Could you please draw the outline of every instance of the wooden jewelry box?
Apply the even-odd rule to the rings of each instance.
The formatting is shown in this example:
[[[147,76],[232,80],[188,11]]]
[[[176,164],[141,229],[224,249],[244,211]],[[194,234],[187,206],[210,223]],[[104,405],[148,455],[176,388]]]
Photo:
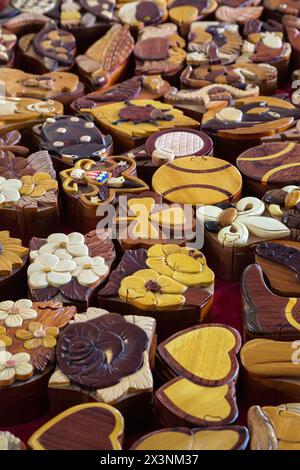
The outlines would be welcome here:
[[[167,6],[165,0],[148,0],[146,3],[141,1],[127,2],[123,4],[118,4],[119,8],[117,12],[117,17],[122,24],[128,24],[131,28],[135,34],[140,30],[150,25],[155,25],[160,24],[166,21],[168,17],[168,13]]]
[[[76,308],[72,306],[68,307],[63,307],[62,303],[49,301],[34,303],[27,299],[22,299],[15,302],[8,300],[0,302],[0,344],[4,346],[0,352],[1,369],[0,374],[0,397],[2,405],[0,413],[0,426],[6,426],[24,423],[37,418],[47,411],[48,406],[47,383],[54,369],[55,357],[55,350],[59,330],[67,325],[76,312]]]
[[[240,25],[244,25],[251,20],[256,20],[260,18],[263,12],[263,7],[255,4],[252,6],[231,6],[223,5],[218,8],[215,13],[215,16],[218,21],[223,22],[236,23]]]
[[[125,252],[116,270],[111,273],[108,283],[98,294],[98,305],[109,310],[123,314],[146,315],[155,318],[157,325],[157,333],[159,342],[182,329],[195,325],[204,320],[212,305],[214,286],[214,274],[206,264],[205,257],[199,251],[173,244],[157,244],[147,249],[129,250]]]
[[[125,195],[138,194],[149,189],[147,185],[141,180],[135,176],[136,170],[136,166],[135,161],[127,157],[120,156],[108,158],[102,161],[96,162],[92,160],[84,159],[78,160],[75,166],[61,172],[60,177],[62,184],[64,206],[64,210],[68,223],[75,229],[80,231],[96,229],[98,222],[104,218],[107,213],[107,205],[112,204],[116,205],[120,196]],[[110,223],[108,228],[111,228]]]
[[[205,427],[226,426],[232,423],[237,419],[238,411],[235,393],[235,383],[237,379],[239,369],[237,355],[241,345],[241,339],[237,331],[228,326],[212,324],[198,325],[173,335],[158,346],[156,361],[156,371],[158,375],[165,383],[155,392],[155,412],[160,421],[164,426],[177,427]]]
[[[30,263],[27,273],[30,298],[34,301],[58,300],[67,305],[75,305],[80,313],[85,310],[95,302],[95,297],[100,285],[104,282],[108,275],[115,258],[115,252],[113,243],[106,232],[98,230],[83,235],[76,232],[67,235],[60,233],[51,234],[47,239],[32,238],[30,242]]]
[[[168,0],[168,7],[169,19],[177,25],[182,36],[186,36],[195,23],[199,21],[212,16],[218,5],[217,0],[207,0],[203,2],[199,2],[191,0]]]
[[[254,262],[255,256],[255,247],[259,242],[283,238],[289,238],[291,233],[289,228],[279,220],[273,218],[268,215],[264,202],[257,198],[253,197],[246,197],[241,199],[235,204],[230,204],[209,205],[200,207],[196,212],[196,216],[199,228],[203,231],[204,239],[204,245],[203,249],[217,277],[227,281],[239,281],[244,270],[250,264]]]
[[[155,320],[145,316],[123,316],[101,309],[89,308],[86,313],[75,316],[74,321],[59,335],[56,353],[57,368],[49,380],[49,396],[51,412],[55,414],[74,405],[90,402],[99,402],[115,406],[123,415],[126,421],[126,428],[130,429],[136,433],[139,427],[143,429],[151,417],[153,384],[151,369],[155,352]]]

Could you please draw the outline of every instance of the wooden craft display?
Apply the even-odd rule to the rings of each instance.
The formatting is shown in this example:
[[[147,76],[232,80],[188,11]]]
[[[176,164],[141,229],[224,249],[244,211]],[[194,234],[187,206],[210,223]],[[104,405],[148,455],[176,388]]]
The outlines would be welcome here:
[[[32,300],[37,302],[49,300],[57,301],[58,299],[66,305],[75,305],[78,311],[85,311],[95,301],[95,297],[100,285],[104,282],[108,275],[115,258],[115,252],[113,243],[105,231],[98,230],[87,233],[84,237],[81,233],[74,232],[68,235],[61,233],[53,233],[46,239],[32,238],[30,242],[30,257],[31,263],[28,268],[27,275],[28,279],[29,295]]]
[[[4,67],[6,68],[0,68],[0,79],[5,85],[6,96],[32,98],[44,100],[51,99],[61,102],[65,106],[70,104],[75,99],[81,97],[84,93],[84,87],[75,74],[64,72],[50,72],[44,75],[37,75],[29,73],[26,73],[20,70]]]
[[[0,231],[0,301],[4,300],[8,297],[13,300],[15,300],[26,295],[26,270],[29,250],[22,245],[22,241],[20,239],[12,238],[8,231]]]
[[[256,245],[264,241],[290,237],[291,233],[290,229],[281,221],[270,217],[262,200],[254,197],[244,197],[235,204],[226,204],[202,206],[197,210],[196,214],[198,225],[204,232],[204,251],[217,277],[227,281],[236,281],[240,280],[243,270],[250,264],[254,262]]]
[[[276,407],[272,406],[253,406],[248,411],[248,425],[251,437],[250,446],[251,450],[299,450],[300,446],[299,430],[300,428],[300,408],[298,403],[280,405]]]
[[[57,368],[49,380],[49,396],[51,411],[56,413],[75,405],[90,402],[98,402],[115,406],[125,416],[127,431],[131,429],[137,432],[138,427],[144,428],[151,414],[153,382],[151,367],[155,351],[155,320],[145,316],[123,316],[101,309],[89,308],[86,313],[75,316],[74,322],[64,329],[58,338],[56,353]]]
[[[239,426],[226,426],[207,429],[172,428],[159,430],[144,436],[134,443],[130,450],[138,450],[142,451],[153,450],[182,450],[191,451],[195,450],[199,451],[220,450],[218,451],[233,450],[245,450],[249,440],[249,433],[246,427]]]
[[[191,212],[185,212],[183,207],[170,206],[163,204],[162,199],[159,195],[151,191],[147,191],[140,195],[130,195],[125,199],[120,198],[117,211],[117,216],[115,221],[118,238],[122,251],[142,248],[146,249],[158,243],[163,244],[173,244],[184,246],[188,241],[192,241],[195,236],[195,220]]]
[[[115,311],[121,314],[146,315],[155,318],[157,323],[157,334],[160,341],[184,328],[197,324],[204,319],[210,310],[213,298],[214,284],[214,274],[206,264],[206,260],[201,252],[185,247],[181,247],[175,244],[158,244],[146,249],[129,250],[125,252],[116,270],[111,273],[108,283],[98,294],[98,305],[111,311]]]
[[[118,18],[122,24],[128,24],[134,30],[140,30],[149,25],[154,25],[159,24],[165,21],[168,17],[168,12],[165,0],[149,0],[143,1],[131,1],[120,6],[117,13]]]
[[[32,435],[28,441],[28,445],[31,450],[75,450],[114,451],[122,449],[124,430],[124,421],[120,412],[113,407],[105,404],[95,403],[88,403],[72,407],[51,419],[47,422]]]
[[[62,303],[49,301],[34,303],[27,299],[20,299],[15,302],[10,300],[0,302],[0,342],[1,346],[0,357],[1,366],[0,377],[0,396],[2,405],[0,413],[0,423],[2,427],[24,423],[35,419],[45,413],[48,407],[47,384],[53,370],[55,361],[55,349],[60,329],[68,324],[76,312],[76,308],[72,306],[68,307],[63,307]]]
[[[185,47],[185,41],[182,37],[178,35],[177,26],[172,23],[163,23],[165,24],[154,26],[146,26],[139,34],[138,39],[133,51],[135,59],[135,71],[136,75],[146,75],[161,74],[162,78],[175,79],[184,66],[186,56]]]
[[[236,163],[238,168],[242,174],[246,185],[252,193],[262,196],[270,189],[280,189],[285,186],[294,185],[300,185],[300,172],[297,170],[300,165],[300,145],[296,142],[266,142],[261,145],[251,148],[242,153],[237,159]]]
[[[112,148],[112,139],[110,135],[103,135],[92,121],[83,117],[64,115],[48,119],[41,125],[34,127],[33,134],[38,146],[43,149],[47,149],[50,153],[55,170],[59,172],[73,167],[76,162],[82,159],[88,159],[99,162],[109,156]]]
[[[70,71],[73,67],[75,63],[76,47],[76,42],[75,38],[70,32],[59,29],[54,22],[49,22],[42,30],[35,34],[29,34],[22,37],[18,43],[18,60],[21,61],[23,70],[39,74],[43,74],[54,71]]]
[[[98,222],[106,215],[105,207],[109,204],[116,205],[120,196],[123,195],[139,194],[149,189],[147,185],[140,179],[135,176],[136,170],[136,165],[133,159],[123,156],[108,158],[99,162],[87,159],[82,159],[76,162],[75,166],[61,172],[60,177],[62,183],[64,211],[68,225],[82,232],[86,230],[94,230],[97,226]]]
[[[179,129],[170,129],[154,133],[147,140],[144,145],[138,147],[125,154],[128,156],[135,159],[138,176],[151,186],[153,176],[158,167],[167,162],[179,158],[187,156],[200,156],[213,155],[213,144],[211,139],[205,134],[197,130],[185,128]]]
[[[58,184],[55,172],[53,168],[50,156],[47,151],[40,151],[31,155],[26,158],[20,156],[16,156],[11,151],[1,154],[1,144],[0,147],[0,229],[10,231],[11,235],[21,238],[27,246],[32,236],[46,237],[54,230],[59,228],[60,224],[58,202]],[[10,149],[14,151],[21,148],[16,146]]]
[[[161,99],[170,86],[168,82],[162,79],[160,75],[153,75],[149,76],[135,76],[119,83],[90,93],[76,100],[72,103],[71,108],[74,113],[79,113],[81,109],[94,108],[103,105],[121,101],[129,101],[133,99],[148,99],[152,100]]]
[[[168,202],[183,204],[202,205],[211,205],[238,200],[241,194],[242,184],[242,179],[238,170],[231,164],[224,160],[208,156],[191,156],[177,159],[160,167],[155,173],[152,180],[152,186],[155,192],[161,195]]]
[[[199,128],[199,123],[191,118],[184,116],[183,112],[170,105],[159,101],[140,99],[127,102],[117,102],[97,107],[93,109],[82,109],[81,112],[86,112],[92,115],[100,129],[104,132],[108,132],[112,135],[114,143],[117,149],[124,151],[132,149],[144,143],[146,139],[154,133],[162,130],[186,127],[194,129]]]
[[[243,6],[233,7],[225,5],[221,5],[216,11],[215,14],[216,19],[221,22],[238,23],[239,25],[243,25],[251,20],[255,20],[260,18],[263,12],[263,6],[249,6],[241,7]]]
[[[128,25],[122,26],[116,23],[109,31],[89,48],[87,50],[84,55],[78,55],[76,58],[76,64],[84,82],[94,89],[115,84],[121,79],[125,72],[128,65],[128,61],[134,46],[134,40],[132,36]]]
[[[261,95],[267,95],[275,93],[277,88],[277,70],[273,65],[267,64],[241,63],[235,63],[237,64],[223,65],[202,65],[194,67],[188,64],[181,74],[180,81],[183,88],[194,89],[198,89],[212,84],[229,85],[240,87],[245,85],[251,85],[259,88]]]
[[[241,350],[240,357],[243,368],[242,381],[242,395],[247,407],[255,405],[264,406],[276,406],[285,403],[297,403],[299,399],[300,382],[299,381],[299,346],[297,342],[293,341],[276,341],[269,339],[254,339],[244,344]]]
[[[244,334],[246,339],[259,338],[266,338],[283,341],[290,341],[299,339],[300,326],[299,322],[300,306],[299,299],[295,297],[292,293],[285,294],[285,296],[276,293],[267,286],[266,281],[273,280],[270,276],[265,279],[263,273],[265,263],[262,263],[262,268],[259,264],[254,264],[248,267],[244,272],[242,279],[242,288],[241,286],[244,325]],[[292,287],[285,283],[285,279],[281,279],[281,286],[288,285],[287,289],[292,289]],[[263,250],[264,243],[261,248],[258,244],[257,251],[259,252]],[[287,269],[281,270],[286,274]],[[266,276],[270,273],[268,269]]]
[[[260,19],[253,21],[251,20],[246,23],[243,30],[243,33],[247,40],[253,43],[257,42],[268,33],[275,33],[279,38],[284,39],[284,25],[278,21],[274,19],[266,19],[264,20]]]
[[[234,162],[237,157],[244,151],[259,144],[262,137],[271,136],[282,132],[292,127],[299,117],[299,109],[289,102],[275,97],[257,96],[259,97],[240,99],[236,100],[233,106],[214,108],[206,112],[203,117],[202,124],[202,130],[209,135],[213,139],[215,147],[215,155],[226,155],[229,160]],[[234,140],[234,147],[232,144]]]
[[[168,0],[168,9],[169,17],[170,21],[174,22],[179,28],[180,33],[183,37],[188,33],[195,22],[206,18],[211,16],[217,8],[218,4],[216,0],[206,0],[202,1],[194,0]]]
[[[44,101],[42,100],[30,98],[20,98],[0,97],[0,133],[4,134],[14,130],[22,130],[26,128],[30,128],[50,117],[63,114],[63,105],[57,101],[49,100]]]
[[[15,59],[15,49],[17,42],[17,36],[5,28],[0,24],[0,43],[1,47],[0,56],[0,67],[6,66],[11,67],[14,65]]]
[[[156,391],[154,404],[156,413],[159,419],[164,426],[212,427],[217,426],[225,426],[235,421],[238,415],[238,411],[235,393],[235,383],[237,379],[239,367],[236,355],[241,347],[241,339],[237,331],[228,326],[215,324],[208,324],[195,326],[174,335],[166,340],[158,346],[156,361],[156,371],[160,378],[167,382]]]
[[[24,443],[17,437],[8,431],[0,431],[0,450],[8,450],[15,451],[26,450],[26,447]]]

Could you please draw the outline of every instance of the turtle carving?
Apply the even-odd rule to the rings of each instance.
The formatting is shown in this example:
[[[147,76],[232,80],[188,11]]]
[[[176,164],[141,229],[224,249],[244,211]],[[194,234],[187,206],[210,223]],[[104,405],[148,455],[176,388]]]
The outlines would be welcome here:
[[[146,123],[148,122],[155,125],[157,124],[157,121],[169,121],[173,120],[174,116],[168,113],[171,109],[158,109],[151,105],[142,106],[138,106],[130,103],[131,102],[126,102],[127,106],[123,108],[119,111],[119,119],[113,122],[114,125],[117,125],[123,122],[131,122],[134,124]]]

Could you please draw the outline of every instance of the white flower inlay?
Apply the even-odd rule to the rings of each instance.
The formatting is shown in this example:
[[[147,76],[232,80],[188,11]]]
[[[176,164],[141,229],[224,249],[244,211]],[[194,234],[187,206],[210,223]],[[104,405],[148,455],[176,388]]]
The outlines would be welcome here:
[[[66,235],[62,233],[55,233],[50,235],[47,239],[47,243],[40,248],[40,249],[36,251],[32,251],[30,254],[31,259],[35,260],[38,255],[45,254],[51,254],[57,256],[60,260],[71,259],[74,257],[88,256],[89,253],[87,245],[85,245],[85,240],[82,234],[77,232],[73,232],[72,234]]]
[[[27,299],[21,299],[15,302],[11,301],[6,301],[0,302],[0,320],[3,320],[6,326],[12,328],[22,326],[23,321],[35,318],[37,317],[37,312],[32,308],[32,304],[31,300]]]
[[[31,377],[33,371],[33,367],[30,363],[30,355],[27,353],[18,353],[14,355],[7,351],[0,351],[0,385],[9,385],[14,382],[15,379],[24,380]]]
[[[21,197],[20,192],[19,192],[22,186],[22,182],[20,180],[16,179],[6,179],[2,177],[0,177],[0,204],[7,203],[17,203]]]
[[[77,266],[76,262],[70,259],[65,259],[61,260],[58,256],[50,254],[42,254],[35,257],[34,261],[28,268],[28,281],[31,288],[36,289],[46,288],[50,286],[59,287],[66,284],[71,281],[72,277],[71,273],[75,270]]]
[[[109,269],[105,262],[104,258],[100,257],[96,257],[92,258],[88,256],[84,257],[76,258],[73,260],[76,261],[77,267],[72,273],[73,276],[76,277],[79,283],[84,286],[91,286],[99,281],[99,277],[103,276],[107,274]]]

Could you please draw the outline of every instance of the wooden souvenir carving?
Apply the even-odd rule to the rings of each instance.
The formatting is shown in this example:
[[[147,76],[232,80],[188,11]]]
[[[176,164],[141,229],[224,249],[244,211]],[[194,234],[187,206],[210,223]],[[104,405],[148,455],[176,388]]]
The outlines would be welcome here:
[[[299,15],[300,11],[300,7],[297,1],[298,0],[288,0],[283,4],[278,0],[264,0],[263,3],[265,11],[266,16],[271,18],[274,17],[274,13],[275,13],[277,18],[278,16],[280,19],[282,15],[289,15],[297,17]]]
[[[263,196],[263,200],[265,203],[268,211],[271,216],[283,222],[291,231],[291,240],[300,241],[300,210],[298,197],[300,193],[300,186],[289,185],[279,189],[274,189],[269,191]]]
[[[162,340],[183,328],[197,324],[204,319],[211,307],[214,288],[214,274],[207,265],[205,258],[201,252],[185,247],[181,247],[175,244],[156,244],[147,250],[143,249],[129,250],[125,252],[117,269],[111,273],[109,281],[105,287],[101,289],[98,295],[98,305],[121,314],[146,315],[156,319],[158,339]]]
[[[148,450],[186,450],[190,451],[195,450],[245,450],[249,440],[249,434],[247,428],[239,426],[226,426],[207,429],[199,429],[177,428],[163,429],[144,436],[134,443],[131,449],[143,451]]]
[[[99,106],[121,101],[129,101],[133,99],[147,99],[154,100],[162,98],[165,92],[169,89],[170,85],[167,81],[162,79],[160,75],[154,75],[152,76],[135,76],[115,85],[101,89],[86,95],[78,99],[73,102],[71,108],[74,113],[79,113],[81,109],[94,108]]]
[[[81,111],[86,111],[93,115],[101,130],[108,132],[112,135],[115,145],[126,151],[144,143],[147,137],[158,131],[166,129],[186,127],[191,128],[198,128],[200,124],[196,121],[183,115],[182,111],[176,109],[172,106],[158,101],[140,99],[127,102],[118,102],[101,106],[93,109],[84,109]]]
[[[50,156],[47,151],[41,151],[33,154],[26,158],[19,156],[15,157],[13,153],[9,151],[2,155],[0,145],[0,229],[10,231],[11,235],[20,237],[26,245],[32,236],[48,236],[55,228],[59,229],[58,187]]]
[[[130,421],[135,415],[134,426],[141,420],[137,418],[141,412],[144,420],[152,401],[153,380],[150,366],[154,350],[155,320],[148,317],[123,316],[101,309],[89,308],[86,313],[75,316],[75,320],[59,335],[56,353],[57,367],[49,382],[49,395],[51,410],[56,413],[76,404],[88,402],[98,402],[114,406],[121,411],[126,420],[126,424],[131,425]]]
[[[236,281],[240,280],[243,270],[250,264],[254,262],[255,256],[255,246],[263,241],[272,240],[280,238],[289,238],[290,234],[289,228],[280,221],[270,217],[266,210],[264,202],[254,197],[244,197],[234,205],[229,204],[211,205],[200,207],[197,211],[196,215],[199,226],[204,230],[205,250],[207,257],[217,276],[226,281]]]
[[[29,13],[21,13],[17,15],[13,15],[7,18],[3,21],[3,25],[6,29],[12,33],[17,34],[27,34],[39,31],[41,29],[49,22],[49,17],[46,16],[40,13],[34,12]]]
[[[31,419],[35,419],[46,411],[48,406],[47,387],[47,382],[54,368],[55,356],[55,350],[60,329],[66,326],[76,313],[76,308],[72,306],[64,308],[61,302],[46,302],[34,303],[27,299],[22,299],[15,302],[10,300],[0,302],[0,342],[2,346],[0,354],[1,369],[0,374],[0,396],[3,406],[0,412],[0,420],[2,425],[14,425],[27,422]]]
[[[165,0],[143,0],[141,1],[131,1],[120,6],[117,15],[120,21],[124,24],[128,24],[133,28],[137,30],[143,29],[146,26],[159,24],[163,22],[167,19],[168,15],[166,4]]]
[[[237,159],[237,167],[245,178],[245,182],[250,191],[262,197],[268,190],[275,189],[280,189],[285,186],[292,185],[300,185],[300,175],[298,171],[300,164],[300,145],[296,142],[266,142],[261,145],[249,149],[240,155]]]
[[[20,439],[9,432],[7,431],[0,431],[0,450],[9,450],[13,451],[26,450],[26,446],[25,445]]]
[[[299,418],[300,411],[298,402],[291,404],[284,404],[276,407],[268,406],[261,407],[259,406],[254,406],[249,409],[248,414],[248,425],[251,437],[250,445],[252,450],[299,450],[300,446],[299,437],[299,427],[300,423]]]
[[[26,277],[26,267],[28,260],[28,254],[29,250],[23,246],[21,240],[10,237],[10,233],[7,231],[0,231],[0,301],[5,299],[8,297],[14,300],[26,295],[25,279]]]
[[[30,244],[30,255],[31,263],[28,268],[27,274],[30,298],[34,301],[60,300],[66,305],[75,305],[79,311],[85,311],[93,302],[100,285],[108,276],[112,264],[115,258],[115,252],[113,242],[109,239],[109,235],[103,231],[99,230],[88,233],[84,236],[76,232],[66,235],[62,233],[53,233],[46,239],[32,238]]]
[[[259,97],[240,99],[236,100],[233,106],[214,108],[206,112],[203,117],[202,124],[202,130],[212,137],[214,141],[216,155],[226,155],[230,161],[234,161],[239,154],[250,148],[260,144],[260,138],[273,135],[284,131],[292,127],[299,116],[299,110],[293,106],[290,102],[274,97],[258,96]],[[234,140],[234,146],[231,144]]]
[[[76,58],[76,63],[80,73],[85,82],[94,89],[100,88],[106,86],[112,85],[119,81],[125,70],[128,64],[128,60],[134,47],[134,40],[130,33],[128,25],[122,26],[116,23],[103,37],[96,42],[86,51],[84,55],[78,55]]]
[[[276,341],[269,339],[255,339],[248,342],[242,347],[240,355],[242,365],[244,369],[242,377],[243,379],[242,388],[243,398],[248,406],[256,405],[265,406],[269,405],[274,406],[284,403],[296,403],[299,398],[300,383],[299,378],[299,347],[297,342],[293,341]]]
[[[54,22],[49,22],[42,30],[36,34],[25,35],[19,40],[18,47],[19,60],[22,61],[22,66],[25,71],[42,74],[54,71],[63,71],[67,72],[73,68],[75,62],[76,46],[76,42],[74,36],[68,32],[58,28]]]
[[[166,130],[154,133],[147,140],[145,144],[130,151],[126,155],[135,159],[137,167],[137,175],[151,187],[152,182],[152,178],[157,168],[163,164],[178,158],[189,156],[213,155],[213,144],[210,138],[205,134],[199,131],[186,128]]]
[[[35,12],[41,14],[46,14],[50,12],[56,7],[57,1],[58,0],[11,0],[11,4],[14,8],[20,12],[32,13]]]
[[[124,421],[122,415],[114,407],[103,404],[95,403],[88,403],[73,407],[63,412],[49,421],[36,431],[29,439],[28,444],[31,450],[92,450],[96,451],[111,450],[121,450],[123,441],[124,427]]]
[[[259,87],[260,94],[266,94],[267,95],[275,93],[277,86],[277,69],[273,66],[269,64],[237,63],[238,64],[226,65],[216,65],[200,66],[193,68],[190,64],[185,68],[180,77],[181,84],[185,87],[194,89],[198,89],[212,84],[236,86],[241,88],[247,85],[251,85],[254,87]]]
[[[9,133],[0,136],[0,158],[6,157],[9,155],[8,152],[12,152],[16,155],[21,156],[26,156],[29,154],[29,150],[25,147],[19,145],[22,137],[19,131],[15,130],[16,131],[7,132]]]
[[[179,28],[181,35],[186,35],[189,31],[191,25],[195,22],[203,19],[212,15],[218,6],[217,1],[213,0],[169,0],[168,3],[169,15],[169,19],[176,24]]]
[[[0,67],[5,66],[10,67],[14,65],[15,59],[15,47],[17,43],[17,36],[2,26],[0,24]]]
[[[208,65],[220,64],[224,65],[233,63],[239,57],[243,43],[243,40],[239,33],[239,29],[236,24],[212,22],[194,22],[191,26],[188,38],[188,52],[186,60],[188,65]]]
[[[232,165],[226,161],[210,157],[200,156],[202,157],[183,157],[162,166],[157,170],[153,177],[152,184],[154,190],[169,202],[184,204],[200,205],[215,204],[237,200],[241,194],[242,180],[239,171]]]
[[[29,74],[17,69],[3,68],[0,71],[0,79],[5,85],[6,96],[32,98],[44,100],[51,99],[58,101],[65,105],[69,105],[73,100],[83,95],[84,91],[84,87],[75,74],[64,72],[50,72],[44,75],[39,75]]]
[[[264,261],[261,266],[257,265],[250,265],[244,272],[242,280],[242,290],[244,325],[244,330],[246,339],[259,338],[268,338],[281,341],[299,339],[300,324],[298,322],[300,311],[300,304],[298,299],[294,297],[291,292],[286,292],[286,298],[282,294],[278,295],[280,291],[277,289],[278,294],[276,294],[268,288],[262,272],[266,274],[268,280],[273,280],[275,275],[268,277],[269,271],[264,269],[266,264]],[[284,278],[280,285],[281,289],[285,287]],[[259,245],[256,251],[261,251],[264,249]],[[287,269],[280,271],[286,274]],[[287,288],[292,291],[292,285]],[[273,283],[270,287],[273,288]],[[260,262],[261,258],[257,260]]]
[[[298,264],[300,257],[300,242],[284,241],[276,241],[273,243],[265,243],[261,244],[256,247],[256,263],[260,265],[273,290],[285,296],[300,297],[300,283],[297,277],[298,273]]]
[[[150,189],[144,182],[135,176],[136,168],[135,161],[129,158],[120,156],[106,159],[98,163],[92,160],[83,159],[78,161],[75,166],[60,173],[62,184],[65,212],[66,218],[71,226],[81,231],[88,230],[94,230],[97,226],[98,222],[106,215],[105,206],[109,204],[116,204],[121,195],[139,194]]]
[[[70,168],[81,159],[90,159],[96,162],[104,160],[109,156],[112,146],[112,139],[110,135],[104,136],[91,120],[81,117],[65,115],[48,119],[40,126],[34,127],[34,136],[41,148],[49,151],[55,168],[57,172]]]
[[[225,22],[237,23],[242,25],[246,23],[250,20],[255,19],[259,19],[263,12],[263,6],[236,7],[232,7],[225,5],[218,7],[215,13],[216,18],[218,21]]]
[[[21,130],[35,125],[49,117],[57,115],[63,114],[63,105],[56,101],[51,100],[43,101],[38,99],[28,98],[18,98],[0,97],[0,133],[2,134],[19,129]]]
[[[255,44],[264,36],[268,33],[274,33],[283,40],[284,34],[284,25],[280,22],[273,19],[268,19],[264,21],[258,19],[250,20],[244,25],[243,33],[247,40]]]
[[[208,427],[228,425],[236,420],[238,412],[235,394],[235,382],[237,378],[239,366],[236,356],[241,346],[241,339],[237,331],[227,326],[212,324],[195,326],[174,335],[166,340],[157,347],[156,370],[160,378],[167,382],[155,392],[155,413],[164,426],[189,426]]]
[[[194,239],[195,231],[195,220],[191,212],[187,214],[182,207],[172,207],[162,203],[162,199],[157,193],[147,191],[141,195],[133,196],[130,195],[125,199],[120,198],[116,220],[116,227],[119,241],[123,250],[128,250],[140,248],[148,248],[158,243],[168,244],[175,243],[181,246]]]
[[[177,25],[170,23],[166,23],[158,26],[146,26],[140,33],[134,49],[134,54],[136,61],[136,74],[148,75],[159,74],[164,78],[169,78],[176,77],[183,68],[186,56],[186,52],[184,51],[185,43],[184,39],[177,34]]]

